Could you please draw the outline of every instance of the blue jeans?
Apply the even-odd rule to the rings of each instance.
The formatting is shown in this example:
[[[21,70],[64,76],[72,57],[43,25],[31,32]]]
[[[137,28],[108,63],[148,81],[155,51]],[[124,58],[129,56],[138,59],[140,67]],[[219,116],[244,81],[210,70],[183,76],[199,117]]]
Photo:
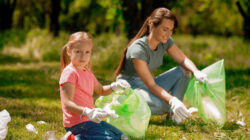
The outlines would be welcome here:
[[[91,121],[87,121],[87,122],[80,123],[76,125],[69,128],[65,127],[66,131],[71,131],[75,136],[76,137],[81,140],[120,140],[122,135],[122,132],[113,126],[103,121],[99,122],[101,123],[96,123]]]
[[[185,70],[183,70],[179,67],[175,67],[161,74],[154,78],[155,81],[157,85],[158,85],[164,89],[169,92],[171,92],[171,95],[176,97],[180,100],[182,101],[185,92],[190,78],[191,77],[185,74],[184,75]],[[117,78],[117,80],[119,79],[123,79],[130,83],[132,89],[134,89],[139,88],[144,97],[148,104],[151,110],[151,114],[154,115],[161,115],[171,111],[170,106],[164,101],[158,97],[153,94],[143,82],[139,77],[132,77],[120,74]]]

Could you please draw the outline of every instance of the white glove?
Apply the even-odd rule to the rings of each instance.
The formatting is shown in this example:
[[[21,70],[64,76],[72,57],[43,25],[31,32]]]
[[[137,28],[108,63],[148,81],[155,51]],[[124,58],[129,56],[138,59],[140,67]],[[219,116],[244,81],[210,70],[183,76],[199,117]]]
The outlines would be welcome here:
[[[110,84],[112,90],[114,91],[118,90],[122,88],[126,88],[130,87],[130,84],[125,80],[119,79],[121,80],[115,81],[117,82],[112,82],[111,85]]]
[[[82,116],[88,116],[88,118],[92,121],[96,123],[99,123],[109,115],[107,112],[99,108],[95,108],[91,109],[86,107],[84,107],[81,115],[80,118],[82,118]]]
[[[174,113],[171,117],[171,120],[178,124],[180,124],[182,121],[182,119],[175,114]]]
[[[186,118],[191,116],[191,112],[190,114],[187,109],[183,103],[178,99],[175,97],[173,97],[169,102],[169,103],[174,114],[175,115],[178,117],[178,121],[179,119],[182,120],[182,119],[185,120]]]
[[[194,75],[196,79],[200,82],[204,83],[205,81],[208,82],[207,74],[204,73],[198,70],[194,72]]]

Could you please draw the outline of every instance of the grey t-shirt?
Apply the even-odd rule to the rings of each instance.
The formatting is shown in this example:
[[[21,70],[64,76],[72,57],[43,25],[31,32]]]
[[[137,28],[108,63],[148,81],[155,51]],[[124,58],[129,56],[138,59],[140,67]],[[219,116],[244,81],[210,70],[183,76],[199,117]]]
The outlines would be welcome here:
[[[135,41],[129,46],[127,51],[126,54],[124,65],[121,73],[122,75],[131,76],[138,76],[138,74],[137,74],[133,64],[132,59],[135,58],[145,61],[148,65],[149,70],[152,71],[161,66],[163,61],[163,56],[166,50],[173,46],[174,40],[170,37],[166,43],[159,43],[156,50],[153,50],[149,48],[147,41],[147,36],[145,36]]]

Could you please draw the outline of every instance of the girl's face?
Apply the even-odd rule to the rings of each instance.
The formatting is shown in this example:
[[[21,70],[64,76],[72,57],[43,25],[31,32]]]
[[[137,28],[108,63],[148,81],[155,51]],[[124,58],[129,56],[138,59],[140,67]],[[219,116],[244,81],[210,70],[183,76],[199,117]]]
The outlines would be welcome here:
[[[74,43],[72,47],[71,48],[70,50],[69,48],[68,55],[70,56],[71,62],[76,68],[83,70],[86,68],[89,63],[91,58],[92,48],[92,41],[90,40],[86,41],[81,41]]]
[[[172,35],[174,27],[174,21],[169,19],[163,19],[162,21],[157,27],[151,26],[152,28],[151,27],[152,31],[151,29],[152,36],[154,36],[154,38],[158,41],[162,43],[166,43],[170,36]]]

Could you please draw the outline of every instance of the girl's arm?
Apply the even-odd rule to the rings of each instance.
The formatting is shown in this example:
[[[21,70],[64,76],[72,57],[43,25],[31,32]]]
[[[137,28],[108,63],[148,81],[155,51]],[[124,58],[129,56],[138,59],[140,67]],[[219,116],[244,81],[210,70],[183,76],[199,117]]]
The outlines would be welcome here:
[[[70,111],[78,114],[82,114],[83,109],[84,108],[80,106],[73,102],[73,100],[75,92],[75,85],[72,83],[64,83],[62,86],[62,102],[68,111],[69,109]]]
[[[174,43],[172,47],[167,50],[168,54],[176,61],[185,69],[194,73],[194,72],[198,70],[194,63],[188,58],[184,55],[184,54],[178,47],[175,43]]]
[[[130,87],[130,84],[125,80],[117,80],[116,82],[112,82],[111,85],[102,86],[102,84],[97,81],[97,82],[94,87],[95,94],[96,93],[100,95],[103,96],[109,95],[112,91],[116,91],[117,90],[126,88]]]
[[[98,82],[94,85],[94,92],[98,94],[99,95],[104,96],[109,95],[112,91],[111,87],[112,86],[108,85],[103,86],[100,82],[96,81]]]
[[[167,103],[169,103],[170,99],[174,98],[172,97],[174,96],[172,96],[165,90],[156,84],[152,75],[149,69],[148,70],[148,66],[146,62],[142,60],[134,58],[132,60],[137,73],[141,79],[149,89],[149,90],[157,96],[162,99]]]

